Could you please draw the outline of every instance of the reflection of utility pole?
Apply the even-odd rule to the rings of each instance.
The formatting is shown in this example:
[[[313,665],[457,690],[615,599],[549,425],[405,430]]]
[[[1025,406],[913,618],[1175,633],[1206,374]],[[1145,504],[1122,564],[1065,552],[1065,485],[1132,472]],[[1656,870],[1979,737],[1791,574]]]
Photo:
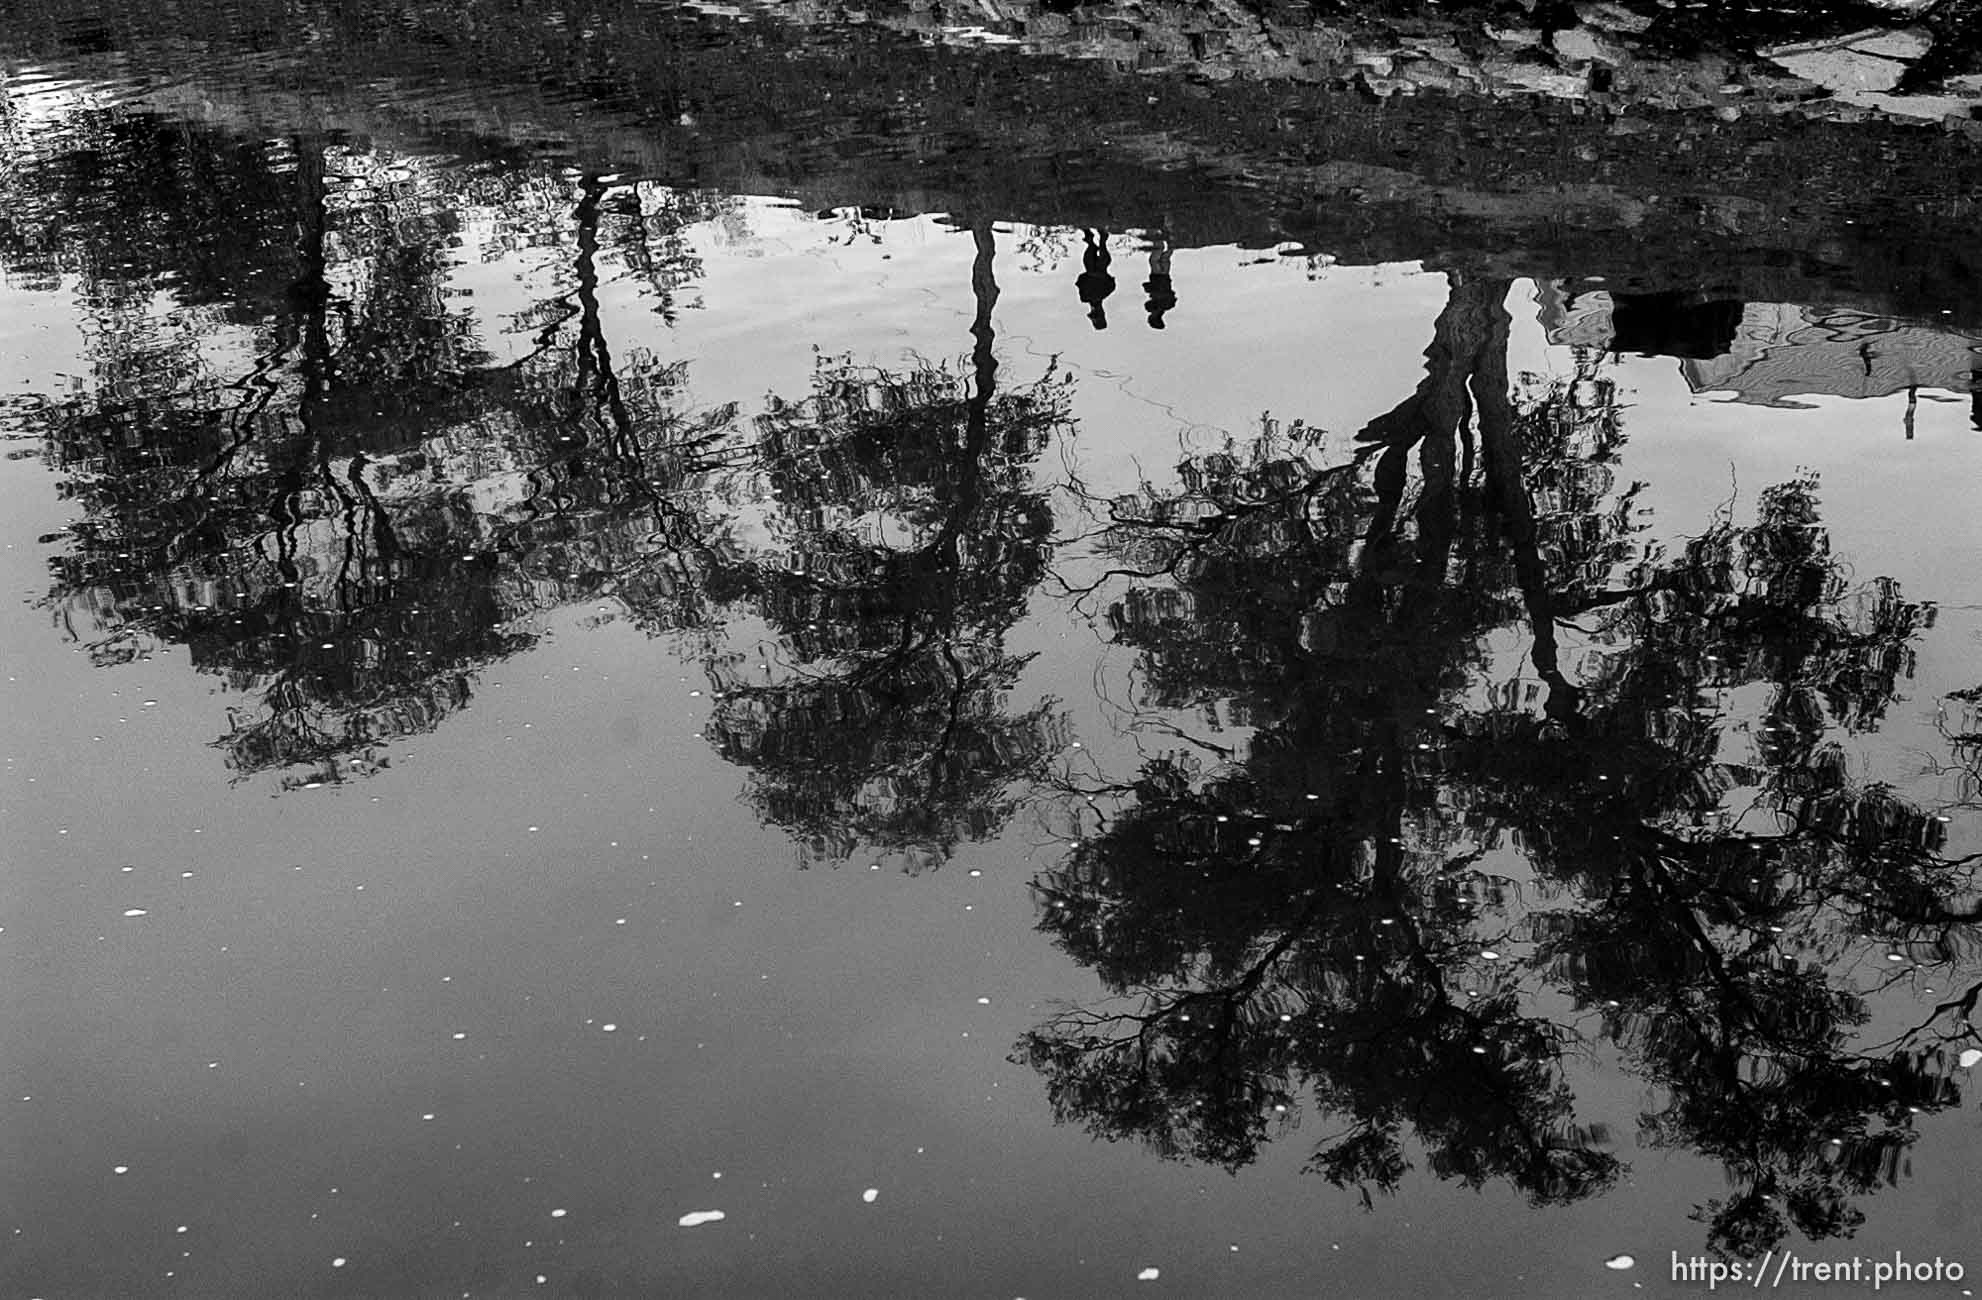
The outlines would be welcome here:
[[[984,427],[994,386],[997,364],[993,351],[995,336],[992,313],[1000,293],[994,274],[995,235],[990,222],[979,220],[972,229],[975,251],[972,272],[972,287],[975,311],[970,331],[975,342],[972,357],[976,385],[971,401],[972,442],[982,441],[977,435]]]
[[[588,173],[581,182],[581,196],[575,210],[577,255],[575,269],[580,316],[577,390],[581,403],[589,397],[602,411],[609,425],[609,445],[614,455],[638,463],[638,446],[603,329],[598,296],[599,276],[597,267],[598,231],[601,203],[608,186],[596,175]],[[586,393],[587,380],[591,378],[593,393]]]
[[[332,294],[328,279],[327,227],[329,222],[325,161],[319,143],[298,135],[290,141],[296,161],[298,224],[298,275],[288,288],[289,299],[303,317],[302,352],[306,405],[320,398],[331,373],[330,346],[327,327],[327,308]]]
[[[973,521],[982,497],[981,473],[989,438],[989,415],[998,364],[994,353],[995,333],[992,316],[1000,291],[994,275],[995,235],[989,219],[976,219],[971,226],[975,250],[971,279],[975,311],[970,331],[975,343],[972,351],[973,387],[967,403],[965,435],[954,498],[944,527],[927,551],[940,557],[944,566],[953,570],[961,569],[962,559],[959,549],[965,529]]]
[[[344,494],[328,472],[328,447],[316,445],[315,417],[333,369],[326,314],[332,294],[328,279],[327,229],[329,224],[325,162],[321,142],[301,135],[290,138],[297,179],[298,274],[286,294],[299,317],[301,394],[295,411],[301,442],[298,455],[285,457],[287,464],[271,514],[281,526],[276,532],[279,570],[285,587],[300,602],[302,577],[296,554],[301,526],[305,467],[313,448],[333,493],[342,498]]]

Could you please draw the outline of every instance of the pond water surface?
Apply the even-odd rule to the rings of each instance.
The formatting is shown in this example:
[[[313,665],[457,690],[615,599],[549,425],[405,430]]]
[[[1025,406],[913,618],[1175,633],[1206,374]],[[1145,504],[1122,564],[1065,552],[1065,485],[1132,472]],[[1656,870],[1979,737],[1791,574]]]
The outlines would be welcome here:
[[[1901,1294],[1969,1294],[1978,1241],[1982,612],[1974,138],[1899,113],[1763,114],[1565,94],[1372,94],[1370,79],[1252,76],[1141,30],[898,15],[684,6],[266,4],[191,12],[15,10],[0,43],[0,461],[5,835],[0,907],[0,1286],[5,1297],[1577,1296],[1706,1292],[1709,1266],[1775,1274],[1778,1295],[1870,1290],[1875,1264],[1941,1262]],[[1860,1260],[1849,1285],[1779,1269]]]

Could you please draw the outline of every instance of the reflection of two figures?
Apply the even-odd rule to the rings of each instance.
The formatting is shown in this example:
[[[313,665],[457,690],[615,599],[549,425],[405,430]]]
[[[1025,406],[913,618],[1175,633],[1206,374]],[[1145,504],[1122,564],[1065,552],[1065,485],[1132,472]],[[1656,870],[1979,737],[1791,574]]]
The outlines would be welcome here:
[[[1112,260],[1107,244],[1108,231],[1083,228],[1083,269],[1075,284],[1080,300],[1088,306],[1088,317],[1097,331],[1108,328],[1104,302],[1114,291],[1117,283],[1109,270]],[[1158,236],[1150,254],[1149,278],[1145,283],[1147,321],[1151,328],[1164,329],[1163,314],[1177,304],[1170,276],[1171,251],[1166,240]]]
[[[1088,306],[1088,317],[1096,330],[1107,329],[1104,301],[1115,289],[1115,279],[1109,272],[1111,258],[1107,245],[1107,232],[1083,228],[1083,269],[1075,284],[1080,300]]]

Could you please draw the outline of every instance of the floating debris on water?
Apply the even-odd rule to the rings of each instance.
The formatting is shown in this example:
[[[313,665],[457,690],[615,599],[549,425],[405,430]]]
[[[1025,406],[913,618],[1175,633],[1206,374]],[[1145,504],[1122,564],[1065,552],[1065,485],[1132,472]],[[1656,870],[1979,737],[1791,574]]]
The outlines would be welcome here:
[[[721,1221],[726,1217],[724,1212],[717,1210],[696,1211],[683,1215],[679,1220],[679,1226],[686,1227],[695,1227],[708,1223]]]

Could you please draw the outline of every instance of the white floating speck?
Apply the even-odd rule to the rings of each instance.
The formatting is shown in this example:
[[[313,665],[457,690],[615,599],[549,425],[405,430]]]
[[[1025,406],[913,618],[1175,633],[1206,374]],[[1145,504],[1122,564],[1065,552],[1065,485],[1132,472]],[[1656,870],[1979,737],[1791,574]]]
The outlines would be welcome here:
[[[865,1203],[873,1203],[878,1199],[879,1191],[875,1188],[868,1188],[862,1192],[862,1198]]]
[[[337,1257],[332,1260],[331,1264],[333,1268],[340,1268],[345,1266],[347,1261],[345,1257]]]
[[[1635,1258],[1628,1254],[1620,1254],[1604,1261],[1604,1266],[1608,1269],[1615,1271],[1629,1270],[1635,1266]]]
[[[123,916],[127,918],[141,917],[148,914],[147,909],[134,909],[127,909],[123,912]]]
[[[122,1175],[128,1173],[130,1167],[126,1165],[118,1165],[113,1167],[113,1174]]]
[[[979,1005],[990,1005],[991,999],[987,997],[979,997],[976,1000]]]
[[[1490,950],[1485,950],[1480,954],[1483,959],[1491,961],[1498,960],[1500,955],[1496,951]]]
[[[695,1211],[682,1216],[679,1221],[679,1226],[686,1227],[695,1227],[707,1223],[721,1221],[726,1217],[723,1211]]]
[[[551,1217],[556,1218],[566,1217],[567,1210],[559,1208],[551,1211]]]
[[[1160,1276],[1160,1269],[1153,1267],[1148,1267],[1143,1269],[1138,1273],[1137,1278],[1140,1281],[1150,1281],[1157,1280]]]
[[[616,1023],[608,1023],[601,1026],[603,1032],[611,1033],[616,1031],[617,1027]]]
[[[1963,1068],[1972,1068],[1982,1061],[1982,1049],[1971,1048],[1962,1051],[1958,1059],[1959,1065]]]

